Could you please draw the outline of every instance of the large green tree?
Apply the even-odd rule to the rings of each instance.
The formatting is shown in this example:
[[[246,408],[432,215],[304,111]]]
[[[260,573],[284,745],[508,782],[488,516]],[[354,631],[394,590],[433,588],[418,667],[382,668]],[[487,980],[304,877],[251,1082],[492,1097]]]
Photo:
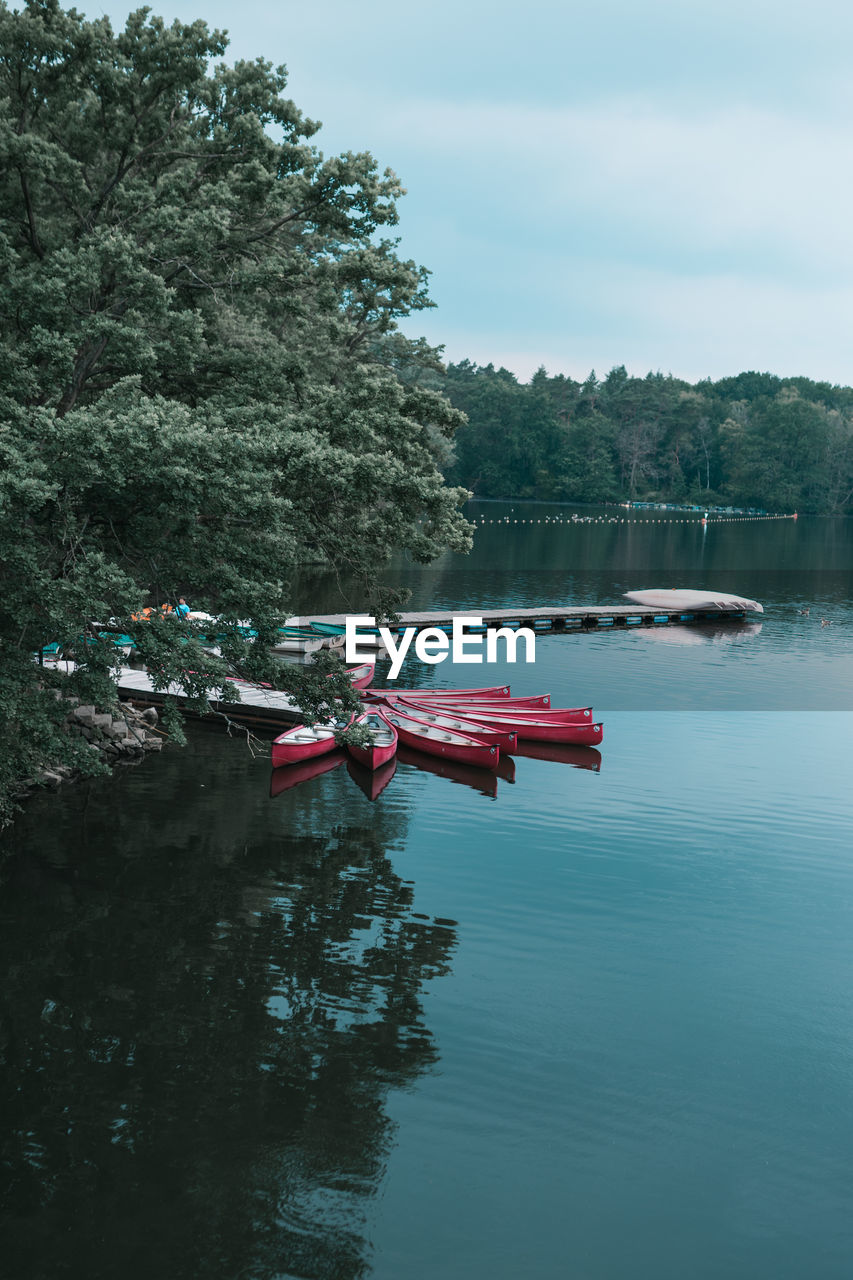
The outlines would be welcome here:
[[[428,379],[398,377],[400,366],[436,367],[436,353],[399,335],[398,319],[429,305],[425,270],[399,257],[387,230],[396,223],[400,182],[366,153],[324,157],[311,140],[318,128],[284,96],[285,71],[262,61],[218,64],[227,40],[202,22],[166,24],[142,8],[116,34],[107,19],[91,21],[51,0],[30,0],[19,13],[0,2],[0,649],[6,785],[60,747],[55,700],[31,657],[49,640],[75,641],[85,662],[77,680],[86,697],[108,698],[111,647],[82,641],[92,622],[113,618],[129,632],[141,604],[174,600],[180,592],[232,621],[250,618],[266,640],[288,609],[287,577],[295,564],[321,560],[370,583],[391,549],[406,549],[420,561],[469,544],[469,531],[458,510],[462,493],[446,487],[434,461],[462,418]],[[194,686],[200,697],[223,682],[225,671],[167,625],[140,637],[164,678],[200,669],[211,673]],[[242,648],[235,630],[227,653],[246,670],[294,688],[317,711],[332,683],[271,667],[264,643]]]

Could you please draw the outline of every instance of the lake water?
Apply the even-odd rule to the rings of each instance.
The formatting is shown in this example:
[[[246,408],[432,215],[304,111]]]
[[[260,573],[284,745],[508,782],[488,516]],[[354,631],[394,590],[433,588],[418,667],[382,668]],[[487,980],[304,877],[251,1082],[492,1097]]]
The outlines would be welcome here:
[[[853,582],[852,522],[806,520],[733,524],[556,525],[572,508],[479,504],[476,519],[546,520],[546,524],[482,525],[472,558],[450,557],[428,570],[396,565],[389,576],[413,587],[413,604],[437,607],[615,602],[631,587],[692,585],[743,592],[765,603],[761,624],[538,637],[535,666],[404,668],[401,681],[449,686],[511,681],[516,692],[552,692],[555,705],[592,701],[606,724],[602,748],[563,762],[519,756],[498,775],[426,770],[404,760],[376,800],[342,757],[327,774],[271,794],[270,764],[215,728],[193,726],[189,744],[89,785],[35,798],[10,834],[0,874],[0,1077],[2,1084],[0,1267],[5,1280],[155,1276],[327,1280],[684,1280],[847,1280],[853,1271]],[[330,584],[312,582],[319,611],[338,604]]]

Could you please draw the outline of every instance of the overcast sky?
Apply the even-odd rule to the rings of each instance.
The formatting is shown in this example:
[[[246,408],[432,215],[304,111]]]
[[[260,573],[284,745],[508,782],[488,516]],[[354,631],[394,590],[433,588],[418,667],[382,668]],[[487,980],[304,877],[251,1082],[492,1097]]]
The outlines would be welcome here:
[[[853,6],[829,0],[595,0],[436,0],[417,6],[382,0],[328,0],[316,7],[263,0],[174,0],[153,5],[164,17],[201,18],[230,33],[229,58],[262,56],[289,69],[289,92],[304,113],[324,123],[314,142],[326,153],[367,149],[398,174],[409,192],[400,207],[400,252],[430,268],[436,308],[408,328],[444,345],[447,359],[503,364],[525,379],[540,365],[578,377],[624,363],[632,374],[660,370],[695,380],[753,369],[852,383],[853,173],[850,162],[853,91],[850,72]],[[129,8],[120,4],[101,9],[79,2],[90,17],[104,11],[120,26]]]

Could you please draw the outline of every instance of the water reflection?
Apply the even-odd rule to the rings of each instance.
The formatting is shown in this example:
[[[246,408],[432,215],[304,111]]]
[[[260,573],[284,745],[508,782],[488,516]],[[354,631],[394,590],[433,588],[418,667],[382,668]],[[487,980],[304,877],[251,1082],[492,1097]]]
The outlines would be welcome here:
[[[400,743],[394,758],[379,769],[372,771],[358,764],[341,749],[319,759],[282,767],[272,771],[270,782],[270,797],[275,797],[334,770],[346,761],[348,775],[371,801],[377,800],[395,776],[398,761],[414,769],[434,774],[471,787],[493,798],[498,794],[498,778],[511,785],[516,782],[516,763],[513,756],[502,754],[495,769],[488,770],[431,755]],[[598,749],[568,744],[519,740],[515,755],[567,764],[577,768],[600,771],[602,757]]]
[[[400,762],[410,767],[448,779],[455,783],[470,787],[489,797],[496,798],[498,790],[498,779],[497,772],[437,756],[432,756],[401,743],[398,745],[397,756]]]
[[[644,639],[683,647],[711,645],[722,646],[741,644],[755,640],[761,633],[763,623],[754,621],[744,622],[736,621],[718,625],[708,624],[693,626],[668,625],[659,627],[645,627],[638,631]]]
[[[347,761],[347,770],[350,776],[356,784],[371,801],[375,801],[390,783],[396,773],[397,765],[396,754],[393,758],[377,769],[371,770],[360,764],[350,756]]]
[[[344,763],[347,758],[346,750],[338,749],[326,755],[272,770],[270,780],[270,797],[273,798],[301,784],[334,770]]]
[[[405,836],[406,809],[372,811],[363,824],[341,805],[334,779],[268,804],[264,762],[250,762],[218,741],[214,753],[176,753],[153,770],[35,802],[17,828],[0,889],[0,1067],[6,1124],[0,1154],[5,1175],[0,1236],[4,1275],[18,1277],[111,1276],[356,1278],[369,1270],[363,1219],[382,1175],[393,1128],[384,1110],[387,1092],[410,1084],[438,1060],[421,1004],[424,981],[447,973],[457,934],[449,921],[432,922],[414,912],[413,888],[394,873],[387,847]]]
[[[520,740],[517,747],[517,755],[540,760],[547,760],[567,764],[575,768],[601,772],[602,753],[596,748],[579,745],[541,742],[530,740]]]

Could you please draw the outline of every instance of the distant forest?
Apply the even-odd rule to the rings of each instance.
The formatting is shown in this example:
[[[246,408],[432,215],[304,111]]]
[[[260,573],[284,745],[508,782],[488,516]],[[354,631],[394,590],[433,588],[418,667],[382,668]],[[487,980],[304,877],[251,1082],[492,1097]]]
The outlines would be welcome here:
[[[453,450],[443,461],[447,480],[470,489],[479,497],[507,497],[600,502],[630,499],[761,506],[770,510],[840,514],[853,510],[853,388],[755,372],[694,384],[660,373],[632,378],[621,365],[600,380],[593,371],[583,384],[563,375],[549,376],[542,367],[526,385],[505,369],[465,362],[447,366],[441,389],[469,420],[457,433]]]

